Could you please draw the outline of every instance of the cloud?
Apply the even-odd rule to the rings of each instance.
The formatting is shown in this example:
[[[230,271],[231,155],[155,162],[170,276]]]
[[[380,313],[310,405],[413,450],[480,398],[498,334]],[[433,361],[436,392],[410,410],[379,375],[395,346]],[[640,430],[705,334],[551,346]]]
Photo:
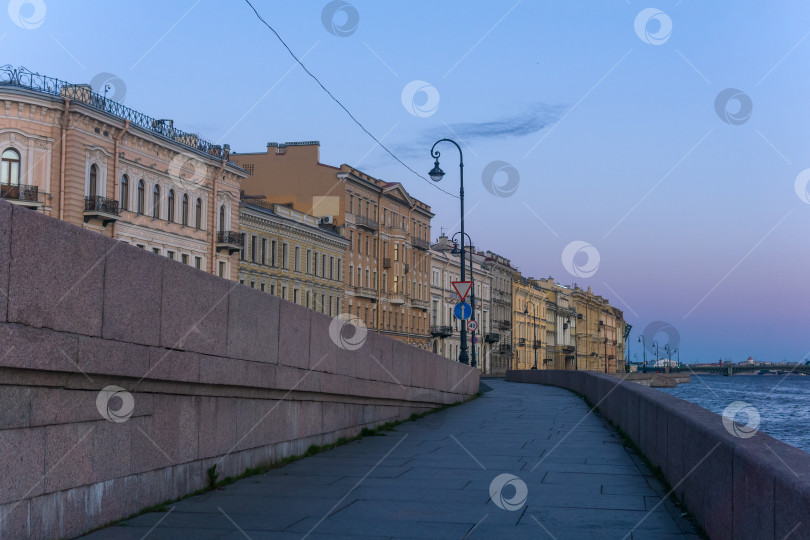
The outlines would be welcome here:
[[[470,122],[451,124],[447,127],[433,128],[425,133],[426,138],[448,136],[448,131],[469,143],[474,140],[509,137],[520,137],[536,133],[558,121],[565,107],[541,104],[533,106],[523,113],[517,115],[495,120],[482,122]]]

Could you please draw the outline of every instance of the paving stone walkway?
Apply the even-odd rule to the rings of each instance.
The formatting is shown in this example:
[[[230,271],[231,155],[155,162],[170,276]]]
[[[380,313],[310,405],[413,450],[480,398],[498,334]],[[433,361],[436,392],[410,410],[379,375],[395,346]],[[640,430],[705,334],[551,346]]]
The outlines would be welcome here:
[[[530,539],[652,539],[699,538],[664,495],[664,491],[640,460],[625,449],[620,438],[575,395],[562,389],[488,379],[483,382],[492,389],[475,401],[403,424],[386,435],[366,438],[255,477],[244,479],[223,489],[186,499],[171,506],[169,511],[146,514],[87,536],[93,540],[116,539],[337,539]]]

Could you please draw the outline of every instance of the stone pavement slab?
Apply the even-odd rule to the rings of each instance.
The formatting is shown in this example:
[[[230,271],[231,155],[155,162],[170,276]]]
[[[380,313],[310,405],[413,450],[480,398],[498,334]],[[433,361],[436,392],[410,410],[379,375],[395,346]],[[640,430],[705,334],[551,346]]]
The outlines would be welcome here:
[[[490,378],[485,383],[492,388],[479,399],[400,426],[385,435],[366,438],[286,466],[171,505],[168,511],[149,513],[88,535],[92,540],[144,538],[257,539],[355,539],[502,538],[605,539],[698,538],[691,525],[665,497],[664,489],[617,435],[575,395],[559,388],[512,383]]]

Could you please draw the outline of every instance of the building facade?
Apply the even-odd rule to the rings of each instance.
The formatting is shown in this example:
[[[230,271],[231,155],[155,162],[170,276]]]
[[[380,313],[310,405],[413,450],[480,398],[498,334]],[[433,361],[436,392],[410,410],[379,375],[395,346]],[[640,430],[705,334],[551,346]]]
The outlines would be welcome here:
[[[341,313],[344,297],[343,272],[344,262],[348,241],[334,225],[319,224],[318,218],[279,204],[267,203],[261,199],[243,198],[239,218],[241,238],[244,246],[239,263],[239,279],[240,283],[331,316],[336,316]]]
[[[510,260],[491,251],[486,251],[486,265],[490,273],[491,307],[491,333],[487,335],[486,341],[491,343],[491,374],[504,375],[506,370],[511,369],[513,357],[512,328],[513,311],[512,306],[512,284],[516,271],[511,265]]]
[[[358,317],[371,329],[422,348],[430,348],[429,317],[430,223],[433,216],[429,206],[411,197],[401,183],[381,181],[347,165],[334,167],[320,163],[318,141],[296,143],[269,143],[266,152],[233,155],[231,159],[251,173],[243,184],[245,192],[253,196],[264,196],[268,202],[291,204],[295,209],[319,218],[325,223],[340,227],[348,241],[343,262],[345,293],[342,310]]]
[[[625,372],[625,324],[622,311],[610,305],[607,299],[594,294],[589,287],[585,290],[575,286],[572,290],[572,297],[575,309],[581,316],[576,334],[577,350],[577,362],[580,369],[607,372]]]
[[[441,235],[436,243],[431,246],[431,289],[430,320],[433,352],[454,360],[458,359],[461,345],[460,338],[461,325],[467,323],[456,318],[453,313],[453,309],[460,300],[458,294],[452,285],[452,281],[460,281],[460,254],[453,253],[454,244],[447,236]],[[468,331],[468,354],[471,362],[474,347],[477,367],[484,373],[492,373],[493,348],[499,344],[493,339],[492,324],[492,309],[491,276],[485,253],[479,253],[469,246],[464,247],[472,254],[472,279],[470,275],[470,258],[466,257],[466,280],[473,280],[473,287],[465,301],[471,304],[473,292],[475,297],[475,318],[479,329],[474,333]]]
[[[0,68],[0,154],[2,158],[0,196],[8,201],[140,247],[229,279],[236,279],[238,255],[241,248],[237,232],[240,182],[248,174],[229,160],[229,147],[213,145],[196,135],[175,129],[171,120],[157,120],[92,92],[90,85],[77,85],[9,66]]]

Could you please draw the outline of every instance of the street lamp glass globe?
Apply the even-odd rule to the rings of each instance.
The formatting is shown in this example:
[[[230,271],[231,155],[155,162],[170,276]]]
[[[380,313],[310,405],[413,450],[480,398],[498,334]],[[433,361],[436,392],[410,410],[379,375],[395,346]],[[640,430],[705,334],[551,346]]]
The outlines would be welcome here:
[[[439,166],[438,160],[436,160],[434,168],[429,172],[429,176],[434,182],[438,182],[442,179],[445,174]]]

